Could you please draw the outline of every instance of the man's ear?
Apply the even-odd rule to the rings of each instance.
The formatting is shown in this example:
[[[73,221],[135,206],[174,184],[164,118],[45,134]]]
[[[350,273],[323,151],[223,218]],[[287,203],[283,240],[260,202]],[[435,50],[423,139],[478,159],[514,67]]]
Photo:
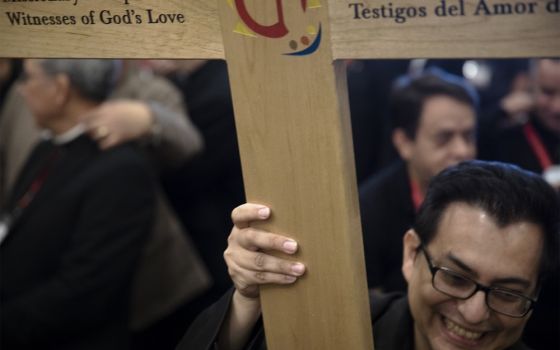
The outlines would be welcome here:
[[[64,105],[70,98],[71,94],[72,94],[70,80],[68,76],[63,74],[58,74],[53,78],[56,89],[56,93],[53,101],[56,105],[60,107]]]
[[[414,267],[414,263],[418,252],[418,248],[421,243],[420,239],[418,235],[414,229],[409,229],[405,234],[403,238],[403,253],[402,272],[408,284],[412,277]]]
[[[396,128],[392,133],[392,141],[396,149],[400,156],[403,160],[408,161],[412,158],[413,145],[414,141],[410,139],[402,128]]]

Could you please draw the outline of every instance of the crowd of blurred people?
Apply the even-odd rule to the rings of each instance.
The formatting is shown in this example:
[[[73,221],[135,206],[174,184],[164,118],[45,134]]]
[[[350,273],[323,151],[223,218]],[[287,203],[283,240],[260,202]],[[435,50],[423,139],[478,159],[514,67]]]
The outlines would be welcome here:
[[[173,349],[195,316],[232,286],[223,257],[231,227],[230,210],[245,202],[241,168],[226,64],[222,61],[140,60],[4,59],[0,61],[0,339],[2,349]],[[406,287],[401,271],[403,234],[411,227],[430,180],[441,171],[462,161],[476,158],[513,163],[541,175],[560,191],[560,59],[507,59],[501,60],[399,60],[347,61],[347,74],[368,281],[370,290],[401,291]],[[553,278],[543,282],[540,298],[528,324],[524,342],[538,350],[545,344],[560,346],[560,276],[557,270]]]

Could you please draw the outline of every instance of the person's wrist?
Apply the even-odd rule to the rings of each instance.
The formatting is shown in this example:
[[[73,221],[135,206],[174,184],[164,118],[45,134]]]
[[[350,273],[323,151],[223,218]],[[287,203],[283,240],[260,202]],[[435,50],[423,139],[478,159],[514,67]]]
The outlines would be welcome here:
[[[162,137],[162,126],[158,122],[156,117],[155,119],[155,112],[152,105],[146,103],[145,107],[147,112],[147,117],[149,120],[148,124],[149,124],[146,140],[149,144],[153,146],[157,146],[161,143]]]
[[[242,293],[237,290],[235,290],[233,297],[236,302],[240,305],[244,307],[244,308],[256,310],[260,311],[261,306],[260,299],[258,296],[254,297],[250,297],[242,294]]]

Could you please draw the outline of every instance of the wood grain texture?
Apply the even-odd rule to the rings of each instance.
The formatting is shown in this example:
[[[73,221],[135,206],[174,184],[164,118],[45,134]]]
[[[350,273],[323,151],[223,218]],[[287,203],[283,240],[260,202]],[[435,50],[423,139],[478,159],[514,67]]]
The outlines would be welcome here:
[[[323,7],[301,10],[301,1],[245,0],[252,17],[267,26],[278,21],[277,2],[282,4],[288,33],[274,40],[256,35],[242,26],[232,0],[171,0],[165,1],[87,0],[70,1],[0,2],[0,57],[144,58],[227,59],[232,87],[247,199],[272,206],[273,215],[266,229],[293,237],[300,243],[300,251],[295,259],[305,262],[308,268],[306,275],[293,286],[263,288],[262,297],[267,340],[270,350],[327,349],[373,349],[367,292],[344,67],[336,59],[349,58],[404,58],[523,57],[560,56],[560,14],[544,11],[549,0],[523,1],[484,0],[491,6],[500,3],[537,3],[534,13],[490,16],[486,14],[475,16],[474,12],[481,0],[464,0],[464,16],[437,17],[433,12],[442,0],[402,0],[384,1],[319,0]],[[371,10],[380,6],[426,8],[426,16],[407,16],[403,23],[398,23],[394,17],[357,19],[352,3]],[[76,25],[13,25],[6,12],[40,16],[74,16]],[[142,17],[141,23],[121,24],[102,24],[100,15],[103,10],[122,15],[131,10]],[[185,23],[148,23],[147,10],[152,10],[152,14],[184,14]],[[320,27],[323,38],[316,52],[304,56],[287,55],[310,45]],[[83,24],[81,18],[92,11],[96,24]],[[460,0],[446,0],[447,5],[460,5]]]
[[[464,0],[464,16],[436,16],[434,12],[436,7],[441,4],[441,0],[421,0],[417,1],[405,0],[381,1],[329,0],[332,36],[333,57],[337,59],[344,58],[460,58],[477,57],[481,58],[500,57],[506,58],[519,57],[543,57],[560,55],[560,12],[552,13],[545,10],[549,0],[518,1],[514,0],[485,0],[486,7],[494,13],[494,5],[512,4],[512,15],[482,15],[487,12],[481,9],[478,16],[474,15],[481,0]],[[357,3],[363,4],[360,9],[378,9],[385,4],[385,15],[389,15],[389,3],[392,3],[393,14],[396,18],[396,9],[425,6],[426,10],[426,17],[419,17],[419,11],[414,19],[407,17],[403,23],[397,23],[395,18],[365,18],[355,19],[355,9]],[[459,6],[459,0],[445,0],[448,9],[451,5]],[[536,3],[533,13],[529,13],[528,3]],[[504,14],[508,7],[499,7]],[[527,9],[525,14],[521,14],[523,8]],[[519,11],[515,14],[515,5]],[[374,17],[372,11],[368,17]]]
[[[251,37],[233,33],[239,22],[236,11],[224,2],[220,12],[233,97],[246,192],[248,201],[267,204],[272,207],[272,220],[264,226],[268,230],[295,238],[300,244],[300,253],[295,257],[308,266],[307,274],[293,286],[261,288],[261,296],[268,348],[273,350],[322,349],[373,349],[357,195],[344,66],[333,63],[330,51],[326,8],[309,9],[303,17],[298,1],[284,2],[285,16],[290,33],[283,38],[269,39],[261,36]],[[323,39],[316,53],[300,57],[288,56],[283,53],[294,51],[289,46],[291,40],[299,42],[309,24],[317,26],[322,23]],[[275,2],[247,2],[252,16],[270,25],[277,20]]]
[[[69,1],[0,2],[0,57],[55,57],[142,58],[195,58],[222,59],[224,54],[217,9],[217,1],[181,0],[158,1],[152,0],[135,0],[126,5],[126,0],[67,0]],[[463,0],[464,16],[435,16],[434,9],[441,4],[441,0],[396,0],[387,2],[370,0],[320,0],[329,3],[333,59],[388,58],[543,57],[560,55],[560,12],[546,11],[547,5],[558,0],[482,0],[492,12],[495,5],[512,4],[512,15],[488,15],[480,10],[478,16],[474,15],[481,0]],[[75,16],[76,25],[12,25],[6,12],[14,13],[21,12],[35,16]],[[123,14],[132,9],[143,18],[142,24],[102,24],[100,18],[101,10],[110,10],[112,15]],[[186,23],[148,23],[147,8],[155,15],[162,13],[182,13],[186,19]],[[380,9],[382,5],[393,10],[393,18],[373,18],[357,17],[353,4],[359,4],[360,13],[366,9]],[[404,15],[404,23],[398,23],[394,19],[397,8],[426,7],[426,17]],[[81,17],[89,15],[90,11],[94,11],[95,25],[82,24]],[[461,0],[445,0],[447,7],[461,5]],[[529,11],[529,3],[534,3],[533,12]],[[515,6],[526,11],[515,11]]]
[[[131,0],[127,6],[124,0],[98,0],[94,1],[78,0],[77,5],[73,6],[74,0],[67,1],[12,2],[0,2],[0,57],[44,57],[91,58],[199,58],[220,59],[224,57],[222,41],[216,1],[184,0]],[[13,16],[22,13],[41,18],[47,15],[47,23],[51,21],[48,16],[73,16],[76,24],[60,25],[13,25],[6,12]],[[103,10],[111,12],[103,12],[103,20],[109,22],[108,18],[131,13],[131,24],[104,24],[101,19]],[[165,24],[158,16],[162,14],[182,14],[184,18],[183,24],[177,16],[172,24],[170,17]],[[93,10],[94,24],[83,24],[81,16],[89,16]],[[139,15],[142,23],[138,24],[135,15]],[[20,16],[20,24],[24,22]],[[146,10],[152,10],[150,14]]]

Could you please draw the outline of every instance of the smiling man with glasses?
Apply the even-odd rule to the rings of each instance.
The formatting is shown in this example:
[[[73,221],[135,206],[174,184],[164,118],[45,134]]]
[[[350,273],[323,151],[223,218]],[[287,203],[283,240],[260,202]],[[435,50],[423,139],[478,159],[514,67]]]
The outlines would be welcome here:
[[[433,179],[413,227],[405,233],[402,269],[408,288],[407,296],[394,294],[375,297],[371,300],[372,320],[376,350],[438,350],[459,349],[518,350],[529,349],[520,340],[543,281],[558,259],[560,204],[556,193],[540,176],[503,163],[468,161],[445,170]],[[235,209],[231,216],[235,225],[230,235],[225,257],[235,289],[198,318],[188,331],[178,349],[234,349],[262,350],[266,348],[262,332],[257,331],[260,315],[259,284],[293,284],[305,271],[304,264],[269,255],[272,250],[292,255],[298,248],[297,243],[289,238],[255,228],[250,222],[266,220],[270,217],[270,209],[261,205],[245,204]]]
[[[403,273],[408,283],[408,302],[414,323],[414,337],[415,349],[525,349],[518,341],[536,300],[541,282],[558,257],[558,201],[552,189],[537,175],[501,163],[469,162],[444,172],[435,178],[413,228],[404,235]]]

